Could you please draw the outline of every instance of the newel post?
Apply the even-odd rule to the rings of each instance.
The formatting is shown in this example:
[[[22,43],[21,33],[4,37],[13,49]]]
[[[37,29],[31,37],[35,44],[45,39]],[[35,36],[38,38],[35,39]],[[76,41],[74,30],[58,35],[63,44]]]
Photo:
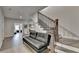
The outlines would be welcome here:
[[[58,42],[59,40],[58,28],[58,19],[55,19],[55,37],[56,35],[55,41]]]

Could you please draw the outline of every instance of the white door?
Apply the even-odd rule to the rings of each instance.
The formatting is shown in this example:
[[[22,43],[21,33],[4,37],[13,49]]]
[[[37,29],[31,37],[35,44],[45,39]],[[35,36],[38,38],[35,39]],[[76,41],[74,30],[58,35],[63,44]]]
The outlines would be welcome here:
[[[15,23],[14,26],[15,30],[14,28],[14,32],[16,32],[18,30],[20,33],[22,29],[23,30],[22,24],[18,23]]]

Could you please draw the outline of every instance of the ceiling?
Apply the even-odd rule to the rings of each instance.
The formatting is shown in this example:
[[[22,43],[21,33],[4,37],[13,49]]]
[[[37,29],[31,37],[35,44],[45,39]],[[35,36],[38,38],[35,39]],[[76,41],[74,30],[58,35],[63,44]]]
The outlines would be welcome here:
[[[46,7],[44,6],[4,6],[2,7],[4,15],[4,16],[8,18],[19,19],[21,19],[28,20],[32,18],[30,17],[40,9],[42,9]]]

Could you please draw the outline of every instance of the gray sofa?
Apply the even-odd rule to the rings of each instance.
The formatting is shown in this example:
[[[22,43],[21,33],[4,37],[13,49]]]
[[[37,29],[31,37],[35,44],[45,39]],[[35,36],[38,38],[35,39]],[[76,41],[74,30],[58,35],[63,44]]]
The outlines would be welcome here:
[[[27,44],[33,48],[36,52],[40,53],[44,51],[46,49],[47,49],[48,44],[49,45],[51,37],[49,34],[45,33],[41,33],[30,30],[30,34],[27,38],[27,36],[23,38],[23,42],[27,43]]]

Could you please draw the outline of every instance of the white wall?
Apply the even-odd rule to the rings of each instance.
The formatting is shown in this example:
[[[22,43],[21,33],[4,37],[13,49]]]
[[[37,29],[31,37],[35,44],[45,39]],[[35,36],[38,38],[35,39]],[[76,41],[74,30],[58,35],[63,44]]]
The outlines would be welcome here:
[[[1,8],[0,9],[0,48],[1,48],[3,40],[4,40],[4,18]]]
[[[4,23],[4,37],[8,37],[13,36],[14,32],[14,23],[21,23],[22,24],[26,21],[20,20],[13,19],[5,18]]]
[[[78,6],[72,7],[74,6],[69,7],[61,6],[50,6],[52,7],[48,7],[42,10],[41,12],[46,15],[53,19],[54,19],[58,18],[59,20],[59,25],[61,25],[70,31],[74,33],[79,36],[79,7]]]

